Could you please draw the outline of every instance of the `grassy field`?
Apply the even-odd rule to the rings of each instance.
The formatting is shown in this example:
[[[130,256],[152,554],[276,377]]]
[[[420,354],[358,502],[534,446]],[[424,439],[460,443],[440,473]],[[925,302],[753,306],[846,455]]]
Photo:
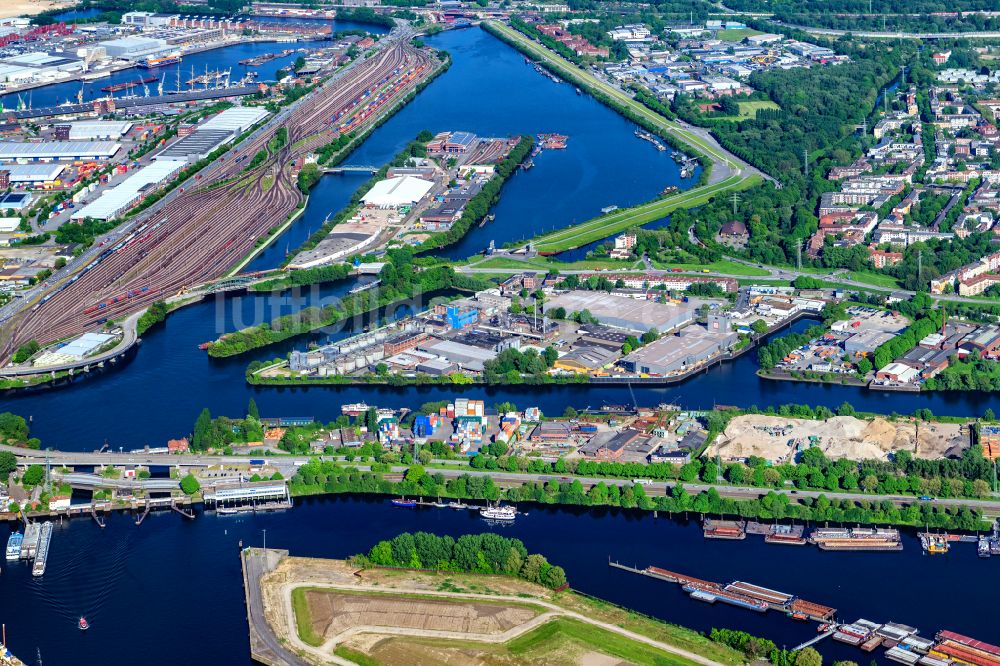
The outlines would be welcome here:
[[[750,36],[764,34],[759,31],[747,28],[742,29],[731,29],[719,30],[716,35],[716,38],[722,41],[738,42]]]
[[[661,269],[667,270],[675,268],[679,268],[686,272],[696,272],[700,273],[707,269],[711,272],[731,275],[752,277],[757,276],[765,276],[769,275],[768,271],[750,265],[728,260],[720,260],[712,263],[706,263],[690,264],[671,262],[654,262],[654,267]]]
[[[850,279],[875,286],[893,289],[900,288],[900,285],[897,279],[891,276],[867,271],[856,271],[850,273]]]
[[[323,637],[315,633],[312,626],[312,619],[306,594],[309,588],[296,588],[292,590],[292,602],[296,623],[296,627],[299,638],[304,642],[312,646],[320,646],[323,642]]]
[[[742,101],[738,102],[740,112],[738,116],[722,116],[706,118],[711,121],[718,120],[735,121],[751,119],[756,117],[756,112],[761,109],[772,109],[777,110],[781,107],[774,102],[769,100],[756,100],[754,101]]]
[[[600,240],[634,227],[638,227],[666,216],[675,209],[683,207],[688,208],[703,205],[713,198],[733,189],[745,189],[759,182],[759,177],[755,175],[745,179],[735,175],[717,183],[700,187],[629,208],[621,209],[585,222],[535,237],[531,242],[533,247],[540,252],[559,252],[577,248],[588,243]]]

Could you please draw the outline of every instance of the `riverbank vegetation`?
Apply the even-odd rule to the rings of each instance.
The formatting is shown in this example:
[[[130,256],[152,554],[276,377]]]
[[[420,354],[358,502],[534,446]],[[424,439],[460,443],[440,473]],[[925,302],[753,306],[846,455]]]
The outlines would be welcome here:
[[[446,265],[419,270],[414,264],[412,251],[407,248],[391,249],[386,253],[386,264],[379,276],[381,281],[379,288],[351,295],[336,303],[320,307],[312,306],[293,314],[280,317],[272,321],[224,335],[209,345],[208,354],[214,357],[229,357],[272,344],[397,303],[409,300],[419,295],[450,289],[477,291],[488,287],[491,283],[476,277],[459,275]]]
[[[351,560],[354,564],[362,566],[382,566],[418,569],[432,569],[445,572],[455,572],[509,575],[556,590],[566,585],[566,575],[562,567],[551,565],[542,554],[530,554],[520,540],[489,533],[463,535],[456,540],[450,536],[439,536],[425,532],[410,533],[405,532],[389,540],[378,541],[365,555],[357,555]]]
[[[137,336],[141,336],[155,325],[165,321],[169,310],[164,300],[155,300],[149,307],[137,320]]]
[[[901,508],[888,499],[858,500],[821,495],[816,498],[802,496],[796,497],[770,490],[760,498],[737,500],[721,496],[715,487],[692,496],[681,482],[671,485],[664,496],[650,497],[642,484],[599,482],[587,489],[579,479],[561,481],[553,478],[547,481],[525,479],[523,483],[503,490],[496,485],[491,476],[466,474],[446,480],[442,474],[426,471],[422,466],[412,466],[400,481],[389,480],[382,472],[363,471],[357,468],[340,466],[333,462],[315,460],[300,467],[290,483],[293,495],[353,493],[434,497],[496,501],[502,499],[519,502],[589,506],[607,506],[677,514],[691,512],[709,515],[775,520],[785,519],[802,521],[921,526],[943,529],[982,530],[987,526],[978,510],[965,506],[943,506],[915,502]]]

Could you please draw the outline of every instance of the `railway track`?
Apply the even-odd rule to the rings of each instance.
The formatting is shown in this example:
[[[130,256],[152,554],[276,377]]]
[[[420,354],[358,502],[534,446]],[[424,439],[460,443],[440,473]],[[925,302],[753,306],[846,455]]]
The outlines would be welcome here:
[[[362,129],[379,117],[379,111],[401,98],[434,69],[429,54],[397,41],[357,65],[346,77],[327,82],[298,102],[280,123],[273,123],[225,155],[193,186],[154,214],[147,214],[133,233],[105,251],[93,263],[41,297],[39,302],[10,320],[0,356],[7,359],[19,345],[33,338],[44,344],[92,329],[110,319],[119,319],[190,286],[219,277],[251,251],[260,236],[284,221],[303,197],[292,174],[292,162],[344,132]],[[253,169],[245,172],[245,159],[268,147],[268,143],[280,125],[288,128],[288,142]]]

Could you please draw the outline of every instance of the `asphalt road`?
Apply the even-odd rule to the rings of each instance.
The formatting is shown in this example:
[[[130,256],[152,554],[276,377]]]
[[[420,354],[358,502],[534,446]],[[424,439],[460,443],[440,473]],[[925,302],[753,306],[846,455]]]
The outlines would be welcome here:
[[[292,666],[310,666],[307,662],[285,648],[266,621],[260,583],[262,577],[274,568],[275,560],[280,560],[281,551],[271,551],[263,552],[259,549],[247,548],[242,552],[245,580],[245,596],[250,634],[250,645],[254,659],[273,666],[283,665]]]

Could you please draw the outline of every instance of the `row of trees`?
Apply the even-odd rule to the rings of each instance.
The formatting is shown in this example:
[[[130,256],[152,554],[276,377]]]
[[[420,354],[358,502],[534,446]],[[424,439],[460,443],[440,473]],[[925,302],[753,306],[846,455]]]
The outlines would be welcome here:
[[[801,497],[794,504],[788,495],[771,492],[759,499],[739,500],[721,497],[714,488],[692,495],[679,483],[673,485],[666,496],[649,497],[641,484],[606,484],[601,481],[587,491],[579,480],[565,481],[555,480],[530,482],[501,491],[489,476],[464,475],[445,481],[440,474],[428,474],[418,466],[412,467],[401,481],[389,481],[379,472],[366,472],[340,467],[333,463],[313,461],[301,467],[291,481],[293,494],[346,493],[366,493],[388,495],[414,495],[491,500],[530,501],[548,504],[566,504],[586,506],[608,506],[680,513],[688,512],[769,520],[789,519],[802,521],[923,526],[943,529],[982,530],[985,525],[979,512],[967,506],[940,506],[927,503],[914,503],[902,508],[887,500],[876,501]]]
[[[529,554],[520,540],[489,533],[463,535],[456,540],[450,536],[440,536],[425,532],[410,533],[405,532],[389,540],[383,540],[374,545],[365,556],[356,556],[355,561],[372,565],[482,574],[497,574],[513,576],[554,589],[566,586],[566,576],[562,567],[551,565],[542,554]]]

